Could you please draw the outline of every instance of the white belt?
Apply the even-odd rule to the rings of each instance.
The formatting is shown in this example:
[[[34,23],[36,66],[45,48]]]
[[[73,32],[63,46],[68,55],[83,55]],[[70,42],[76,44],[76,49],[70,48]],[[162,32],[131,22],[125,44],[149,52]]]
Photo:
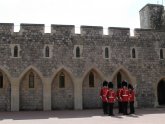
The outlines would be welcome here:
[[[124,96],[129,96],[127,95],[121,95]]]

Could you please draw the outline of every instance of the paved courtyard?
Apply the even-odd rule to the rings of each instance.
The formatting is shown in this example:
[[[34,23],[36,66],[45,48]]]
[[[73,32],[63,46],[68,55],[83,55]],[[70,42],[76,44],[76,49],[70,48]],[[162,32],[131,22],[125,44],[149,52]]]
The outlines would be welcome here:
[[[158,108],[148,109],[142,108],[144,109],[136,109],[136,113],[135,115],[131,115],[125,116],[118,114],[114,114],[116,115],[115,117],[111,117],[103,115],[101,109],[87,110],[85,110],[79,111],[80,110],[72,111],[67,110],[69,111],[64,110],[60,111],[40,111],[16,112],[0,112],[0,124],[109,124],[107,123],[112,124],[164,124],[165,122],[165,108]],[[118,113],[117,112],[116,108],[114,113]]]

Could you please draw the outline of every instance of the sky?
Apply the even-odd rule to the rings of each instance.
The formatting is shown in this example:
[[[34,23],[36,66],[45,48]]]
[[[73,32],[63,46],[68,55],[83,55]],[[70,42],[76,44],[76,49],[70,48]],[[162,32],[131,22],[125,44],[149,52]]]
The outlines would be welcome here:
[[[14,30],[18,32],[20,23],[28,23],[41,24],[45,24],[46,30],[45,32],[50,32],[50,25],[52,24],[75,25],[76,29],[77,29],[76,32],[79,33],[79,28],[81,25],[96,26],[103,26],[104,30],[107,30],[108,27],[128,27],[132,30],[135,28],[140,28],[139,10],[148,3],[155,4],[159,3],[160,4],[165,4],[165,0],[0,0],[0,23],[14,23],[15,27]],[[106,34],[106,31],[103,32]]]

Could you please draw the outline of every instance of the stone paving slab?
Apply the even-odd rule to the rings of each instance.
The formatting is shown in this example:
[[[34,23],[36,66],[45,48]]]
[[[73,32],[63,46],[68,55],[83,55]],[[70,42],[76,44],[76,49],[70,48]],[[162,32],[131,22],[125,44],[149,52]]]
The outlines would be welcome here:
[[[16,112],[0,112],[0,124],[47,124],[104,124],[108,123],[115,124],[164,124],[165,122],[165,108],[158,108],[148,109],[142,108],[144,109],[136,109],[136,114],[132,115],[124,116],[120,114],[116,114],[117,113],[117,109],[115,109],[115,115],[114,117],[111,117],[103,114],[101,109],[87,110],[76,110],[68,111],[70,110],[56,111],[36,111]]]

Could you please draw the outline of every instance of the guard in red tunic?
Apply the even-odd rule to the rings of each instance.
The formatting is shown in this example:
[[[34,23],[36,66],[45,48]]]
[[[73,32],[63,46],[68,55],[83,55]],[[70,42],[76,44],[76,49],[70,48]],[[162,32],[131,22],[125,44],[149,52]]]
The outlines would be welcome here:
[[[129,93],[129,101],[130,113],[128,114],[134,114],[135,113],[134,104],[135,95],[133,86],[130,84],[128,85]]]
[[[116,100],[116,94],[114,90],[113,89],[113,83],[111,82],[109,82],[108,87],[109,89],[107,94],[109,109],[109,116],[114,116],[113,111],[113,107],[114,103]]]
[[[118,113],[123,113],[122,110],[122,104],[121,93],[122,89],[121,82],[118,86],[117,94],[118,106]]]
[[[107,104],[108,101],[107,96],[108,90],[108,86],[107,88],[108,83],[109,82],[105,81],[103,82],[103,86],[100,91],[100,96],[102,101],[102,105],[104,114],[108,114],[107,110],[108,102]]]
[[[128,115],[127,108],[128,108],[129,96],[129,91],[127,87],[127,83],[128,82],[124,81],[122,83],[123,88],[121,92],[122,103],[123,109],[123,115]]]

